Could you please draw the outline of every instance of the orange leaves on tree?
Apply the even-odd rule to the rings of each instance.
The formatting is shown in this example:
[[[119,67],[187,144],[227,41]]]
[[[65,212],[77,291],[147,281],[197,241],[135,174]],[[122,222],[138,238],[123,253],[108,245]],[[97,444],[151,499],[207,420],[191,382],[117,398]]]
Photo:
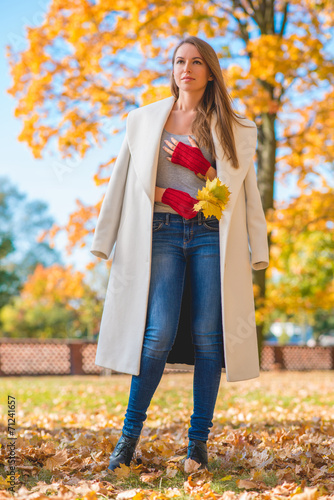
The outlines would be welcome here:
[[[65,307],[71,307],[68,304],[70,300],[82,298],[85,292],[84,281],[84,274],[79,271],[74,271],[72,265],[65,267],[56,264],[55,265],[45,268],[41,264],[37,265],[33,274],[29,276],[21,292],[21,297],[25,300],[52,305],[58,302],[64,303]]]
[[[79,335],[91,336],[98,331],[102,309],[102,301],[94,290],[85,281],[85,273],[74,270],[72,265],[64,266],[57,264],[45,268],[39,263],[33,273],[29,275],[20,293],[13,301],[2,308],[0,313],[3,331],[5,334],[15,337],[35,337],[39,338],[62,337],[71,337]]]
[[[327,47],[334,20],[332,2],[328,0],[319,3],[314,0],[294,1],[288,16],[284,17],[284,5],[278,2],[269,18],[265,18],[259,1],[245,7],[242,2],[237,10],[232,2],[207,3],[202,0],[185,3],[179,0],[149,3],[142,0],[108,0],[101,2],[53,0],[48,6],[43,24],[27,28],[28,47],[20,52],[13,47],[7,47],[12,83],[8,91],[17,101],[15,114],[23,123],[19,139],[28,144],[36,158],[41,158],[45,150],[55,143],[62,158],[72,158],[76,153],[82,158],[94,147],[114,133],[106,125],[106,118],[118,117],[123,121],[130,109],[169,96],[170,56],[176,40],[186,33],[190,35],[205,34],[209,41],[230,38],[229,46],[213,44],[220,56],[228,89],[234,99],[242,103],[245,114],[259,125],[258,173],[264,208],[269,221],[272,204],[273,183],[295,173],[302,205],[304,185],[310,183],[309,174],[315,174],[319,180],[321,170],[334,160],[334,112],[333,61]],[[293,310],[292,299],[297,296],[300,305],[305,298],[308,310],[332,294],[327,285],[322,289],[321,280],[300,295],[297,277],[302,273],[306,262],[301,251],[302,238],[298,235],[297,252],[292,251],[291,236],[278,220],[279,234],[287,238],[287,247],[280,254],[281,244],[273,233],[272,261],[265,274],[268,278],[272,272],[272,264],[282,273],[289,262],[285,291],[281,297],[288,294],[288,280],[291,285],[291,302],[285,312]],[[92,222],[96,220],[102,201],[87,208],[80,201],[65,227],[55,226],[49,233],[51,243],[59,231],[66,230],[68,237],[68,253],[76,246],[85,246],[93,231]],[[284,220],[288,225],[294,220],[298,227],[305,220],[309,229],[317,227],[318,244],[311,240],[305,246],[305,250],[319,248],[321,220],[326,219],[327,197],[317,210],[313,201],[310,206],[318,214],[313,221],[300,213],[297,204],[284,212]],[[95,185],[105,184],[109,175],[103,176],[102,171],[114,161],[112,157],[94,176]],[[273,308],[276,298],[282,311],[287,303],[274,295],[270,299]],[[324,263],[324,253],[321,249],[319,262]],[[240,63],[235,57],[244,57],[245,62]],[[239,44],[243,44],[239,53],[236,48]],[[310,94],[309,103],[303,98]],[[279,209],[276,219],[283,214]]]
[[[70,216],[67,225],[63,226],[56,225],[48,232],[44,231],[39,237],[39,240],[49,239],[51,246],[54,246],[57,234],[62,230],[66,230],[68,238],[67,244],[65,248],[68,254],[70,254],[72,249],[76,245],[83,247],[85,246],[85,237],[93,232],[93,228],[89,228],[89,223],[93,217],[97,217],[102,203],[102,199],[93,206],[87,206],[77,199],[76,202],[78,208]]]
[[[99,165],[97,173],[95,174],[93,178],[96,186],[103,185],[101,184],[106,184],[109,182],[110,176],[106,178],[107,177],[102,177],[102,175],[105,169],[109,168],[115,162],[117,158],[117,156],[111,158],[111,159],[104,163]]]
[[[304,323],[306,320],[312,324],[314,312],[320,309],[330,311],[334,306],[334,287],[333,283],[334,263],[333,227],[334,213],[334,190],[323,180],[323,190],[307,189],[298,197],[289,202],[281,203],[275,210],[267,214],[268,229],[271,233],[270,274],[275,273],[275,280],[271,279],[267,286],[268,297],[265,308],[267,314],[285,313],[293,315]]]

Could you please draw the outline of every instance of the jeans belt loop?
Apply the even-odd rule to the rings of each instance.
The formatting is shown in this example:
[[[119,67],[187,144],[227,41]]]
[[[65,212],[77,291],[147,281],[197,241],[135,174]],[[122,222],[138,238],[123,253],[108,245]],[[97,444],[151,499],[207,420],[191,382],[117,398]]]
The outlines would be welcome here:
[[[167,212],[166,215],[165,224],[168,225],[169,225],[170,221],[170,213]]]
[[[202,216],[203,216],[202,212],[198,212],[198,225],[202,225]]]

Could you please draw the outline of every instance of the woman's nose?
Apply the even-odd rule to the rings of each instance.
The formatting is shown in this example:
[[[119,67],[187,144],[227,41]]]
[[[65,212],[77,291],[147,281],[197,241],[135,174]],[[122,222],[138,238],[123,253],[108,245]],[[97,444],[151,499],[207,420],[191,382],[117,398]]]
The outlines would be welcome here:
[[[185,71],[191,70],[190,69],[190,64],[191,64],[189,61],[185,63]]]

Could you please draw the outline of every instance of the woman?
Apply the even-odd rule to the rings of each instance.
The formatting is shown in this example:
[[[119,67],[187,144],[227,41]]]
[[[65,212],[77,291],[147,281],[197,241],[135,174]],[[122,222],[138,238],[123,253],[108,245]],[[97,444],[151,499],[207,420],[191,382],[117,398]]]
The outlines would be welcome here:
[[[253,160],[256,143],[256,124],[233,113],[216,54],[210,45],[196,37],[188,37],[175,48],[172,62],[171,89],[173,97],[130,111],[127,121],[127,131],[101,209],[91,249],[92,254],[107,259],[117,239],[102,319],[96,358],[96,364],[132,375],[129,400],[121,436],[110,458],[109,471],[124,463],[129,466],[136,448],[150,402],[162,376],[166,361],[194,363],[194,407],[188,433],[189,441],[187,457],[206,467],[208,463],[206,442],[210,431],[221,375],[222,365],[226,365],[227,381],[242,380],[259,376],[259,369],[251,269],[265,269],[269,263],[266,223],[257,186]],[[212,179],[217,176],[230,187],[232,197],[220,221],[213,216],[206,219],[193,209],[197,193],[205,184],[207,178]],[[191,335],[193,354],[189,345]],[[172,353],[178,345],[178,353]]]

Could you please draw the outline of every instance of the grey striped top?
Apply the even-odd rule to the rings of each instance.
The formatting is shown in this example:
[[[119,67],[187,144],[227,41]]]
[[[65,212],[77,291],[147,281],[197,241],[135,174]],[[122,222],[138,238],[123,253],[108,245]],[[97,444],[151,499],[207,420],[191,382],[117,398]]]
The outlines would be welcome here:
[[[196,198],[199,189],[201,189],[205,186],[206,182],[204,179],[200,179],[195,173],[180,165],[171,162],[166,158],[172,156],[163,149],[163,146],[169,146],[164,142],[165,138],[171,142],[171,137],[186,144],[191,145],[187,135],[171,134],[164,129],[162,134],[158,161],[156,182],[156,186],[163,188],[171,188],[180,190],[189,193],[192,197]],[[154,212],[167,212],[177,214],[177,212],[167,205],[161,202],[154,202]],[[206,149],[207,148],[201,148],[203,155],[211,164],[215,168],[217,167],[212,157]],[[195,136],[191,135],[191,136],[195,141]]]

